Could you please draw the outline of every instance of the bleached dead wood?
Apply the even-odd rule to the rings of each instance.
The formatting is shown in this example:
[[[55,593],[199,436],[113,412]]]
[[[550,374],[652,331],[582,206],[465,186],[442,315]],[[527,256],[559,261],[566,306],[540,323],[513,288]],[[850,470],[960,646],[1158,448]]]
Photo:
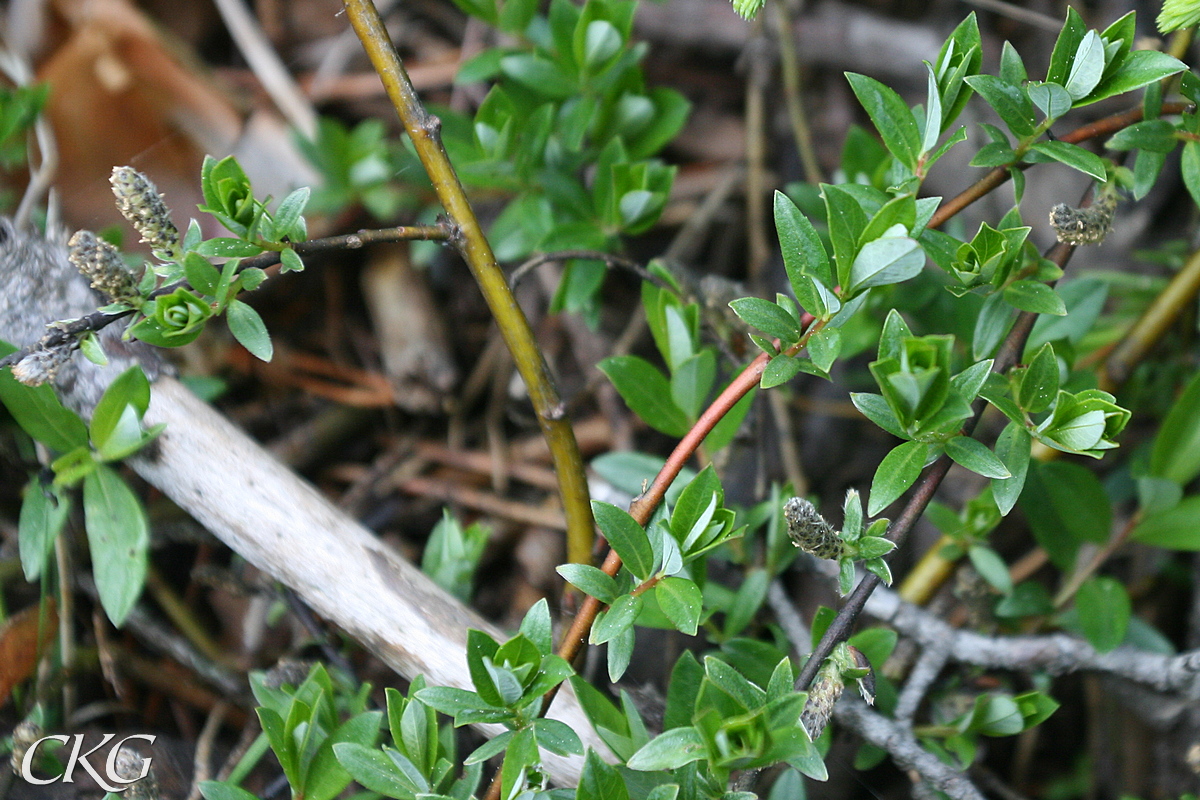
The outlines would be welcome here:
[[[240,555],[299,594],[318,613],[347,632],[403,676],[425,675],[429,684],[472,688],[465,657],[465,630],[475,627],[501,639],[503,635],[435,584],[366,529],[332,505],[312,487],[172,377],[160,375],[155,382],[146,424],[167,423],[153,450],[130,461],[134,469]],[[21,346],[39,338],[49,320],[81,316],[99,303],[66,259],[63,248],[0,223],[0,338]],[[117,324],[103,331],[111,364],[101,369],[77,356],[62,372],[56,384],[65,402],[87,414],[107,383],[131,363],[134,356],[120,345]],[[580,735],[586,745],[608,753],[587,722],[573,694],[562,691],[549,715],[566,723]],[[544,764],[556,784],[577,785],[583,759],[544,753]],[[479,727],[490,736],[504,730],[496,725]]]

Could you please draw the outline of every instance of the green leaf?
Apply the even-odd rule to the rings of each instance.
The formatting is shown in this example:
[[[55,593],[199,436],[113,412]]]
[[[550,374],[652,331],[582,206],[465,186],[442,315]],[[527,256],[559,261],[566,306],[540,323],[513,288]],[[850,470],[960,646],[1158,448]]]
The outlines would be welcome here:
[[[1079,617],[1078,622],[1086,639],[1100,652],[1108,652],[1118,646],[1124,638],[1131,614],[1130,598],[1123,585],[1115,579],[1105,576],[1094,576],[1080,586],[1075,599]]]
[[[247,304],[234,298],[229,303],[227,309],[227,320],[230,331],[238,342],[242,344],[252,355],[265,362],[269,362],[273,355],[273,346],[265,325],[257,311]]]
[[[946,442],[946,452],[954,461],[964,467],[985,477],[1002,479],[1012,477],[1002,461],[984,445],[977,440],[966,436],[956,436]]]
[[[110,384],[97,404],[90,425],[90,438],[97,448],[103,449],[119,425],[127,409],[131,412],[135,435],[140,438],[140,420],[148,408],[150,397],[150,385],[142,369],[135,365],[124,372]]]
[[[716,378],[716,358],[713,349],[706,348],[680,363],[671,376],[670,380],[671,394],[674,403],[691,418],[697,418],[704,407],[704,403],[712,389]]]
[[[744,297],[733,301],[728,304],[743,321],[771,337],[779,339],[784,347],[798,341],[801,333],[799,320],[777,304],[757,297]]]
[[[1200,206],[1200,142],[1194,141],[1186,141],[1182,149],[1181,162],[1181,174],[1186,187],[1194,202]]]
[[[998,438],[995,447],[997,457],[1001,460],[1011,475],[1009,478],[993,479],[992,484],[993,497],[1002,515],[1007,515],[1015,504],[1023,489],[1029,464],[1032,441],[1030,434],[1021,424],[1010,422]]]
[[[199,788],[205,800],[258,800],[257,796],[239,787],[226,783],[209,780],[200,783]]]
[[[855,407],[872,422],[887,432],[898,438],[905,439],[909,438],[884,397],[880,395],[871,393],[851,393],[851,400]]]
[[[872,481],[867,512],[871,516],[875,516],[898,498],[915,482],[924,466],[929,449],[928,445],[922,442],[910,441],[901,444],[892,449],[879,464]]]
[[[1004,289],[1003,295],[1006,302],[1020,310],[1041,314],[1049,314],[1057,316],[1065,316],[1067,312],[1065,304],[1060,296],[1049,285],[1031,280],[1017,280]]]
[[[536,739],[540,746],[559,755],[583,755],[584,749],[581,741],[577,733],[565,723],[553,719],[543,718],[536,720],[533,724]]]
[[[31,437],[61,454],[88,444],[88,430],[79,416],[62,406],[50,385],[32,387],[21,384],[11,375],[11,369],[0,369],[0,399],[21,428]],[[6,342],[0,342],[0,357],[16,352],[16,348]]]
[[[301,258],[292,247],[285,247],[280,251],[281,269],[281,274],[286,274],[290,272],[302,272],[304,269],[304,264]]]
[[[852,89],[871,119],[888,149],[896,159],[914,171],[921,151],[921,136],[911,111],[901,97],[893,90],[876,80],[857,73],[845,73]]]
[[[429,687],[418,691],[415,695],[416,699],[444,714],[451,716],[456,716],[462,712],[486,708],[488,704],[475,692],[453,687]]]
[[[634,627],[630,626],[608,642],[607,653],[607,667],[610,681],[616,683],[624,674],[631,660],[635,643]]]
[[[1183,485],[1190,483],[1200,472],[1200,372],[1196,372],[1170,408],[1154,440],[1150,461],[1150,474],[1166,478]]]
[[[186,253],[183,260],[184,274],[191,287],[202,294],[213,296],[217,293],[221,274],[204,256],[197,252],[192,251]]]
[[[33,582],[42,574],[52,552],[56,538],[61,531],[70,509],[70,496],[51,484],[45,484],[39,477],[33,477],[26,486],[18,520],[18,539],[21,562],[26,581]]]
[[[219,237],[202,241],[193,251],[201,257],[224,258],[235,258],[255,256],[265,251],[263,247],[240,238]],[[193,288],[211,294],[201,286],[192,283]],[[194,259],[185,259],[185,270],[189,263],[198,264]]]
[[[1060,85],[1052,83],[1043,83],[1041,84],[1032,84],[1027,87],[1027,93],[1030,99],[1043,113],[1047,119],[1056,120],[1070,110],[1073,100],[1066,90]]]
[[[703,601],[700,590],[693,581],[680,577],[665,577],[655,588],[655,597],[661,610],[668,617],[678,630],[686,635],[695,635],[702,610]]]
[[[1117,95],[1138,89],[1188,69],[1184,63],[1165,53],[1155,50],[1132,50],[1122,60],[1118,69],[1114,70],[1083,101],[1077,101],[1076,105],[1090,104]]]
[[[1193,0],[1164,0],[1161,11],[1156,21],[1159,32],[1165,34],[1183,28],[1192,27],[1200,23],[1200,4]]]
[[[774,219],[786,271],[797,298],[802,306],[813,314],[817,313],[809,304],[820,305],[811,299],[806,301],[809,288],[804,278],[810,276],[826,286],[832,286],[832,271],[828,255],[814,226],[787,195],[777,190],[774,196]]]
[[[760,381],[760,388],[767,389],[781,385],[788,382],[800,372],[803,366],[802,359],[781,353],[770,360],[764,369]]]
[[[610,641],[626,630],[630,629],[642,607],[643,603],[641,596],[626,595],[621,596],[606,610],[599,615],[590,632],[589,643],[594,644],[603,644]]]
[[[555,571],[567,581],[589,595],[595,597],[605,604],[611,604],[619,594],[615,580],[599,569],[590,565],[580,564],[564,564],[557,567]]]
[[[649,426],[669,436],[680,438],[690,429],[691,423],[686,413],[672,401],[670,384],[662,374],[648,362],[636,356],[615,356],[603,360],[597,366],[610,380],[630,409]]]
[[[641,581],[649,577],[654,567],[654,559],[652,549],[646,531],[628,513],[613,505],[599,501],[592,501],[593,512],[597,524],[612,548],[615,550],[631,573]]]
[[[824,328],[812,334],[808,339],[807,348],[815,366],[827,374],[840,353],[841,347],[841,328]]]
[[[293,242],[300,240],[304,237],[296,237],[293,229],[297,228],[301,216],[309,200],[311,192],[310,187],[301,187],[291,192],[282,200],[273,216],[277,234]]]
[[[1084,36],[1077,49],[1064,87],[1073,100],[1078,100],[1087,96],[1100,81],[1105,69],[1105,46],[1098,33],[1091,29]]]
[[[524,87],[540,95],[551,99],[562,100],[575,95],[578,91],[577,82],[570,77],[559,64],[544,57],[530,53],[521,53],[501,58],[500,67],[503,74]]]
[[[84,478],[83,499],[85,520],[97,591],[106,613],[115,626],[120,627],[140,595],[145,580],[149,539],[149,528],[142,505],[127,484],[114,470],[102,464],[98,466]]]
[[[617,769],[605,763],[594,750],[589,749],[586,755],[582,772],[579,779],[579,784],[574,800],[628,800],[629,796],[625,782]]]
[[[1169,153],[1180,143],[1176,135],[1176,127],[1171,122],[1161,119],[1150,119],[1127,127],[1119,131],[1105,143],[1105,147],[1114,150],[1145,150],[1157,153]]]
[[[1104,542],[1109,539],[1112,520],[1112,510],[1107,494],[1095,474],[1078,464],[1059,461],[1045,464],[1031,463],[1020,502],[1036,539],[1057,566],[1065,569],[1070,565],[1080,544],[1085,541]]]
[[[647,771],[670,770],[707,757],[702,737],[694,727],[678,727],[667,731],[652,740],[643,747],[628,761],[627,766],[632,770]]]
[[[1172,508],[1149,515],[1134,527],[1130,539],[1145,544],[1172,550],[1189,551],[1200,551],[1200,495],[1194,495],[1184,499]]]
[[[394,750],[385,752],[353,742],[338,742],[332,748],[339,764],[361,785],[370,791],[378,792],[387,797],[400,798],[415,798],[416,794],[429,788],[427,782],[417,782],[404,770],[399,767],[395,757],[405,758]]]
[[[1016,137],[1030,137],[1034,132],[1036,123],[1034,117],[1033,106],[1023,88],[1007,82],[996,76],[984,75],[975,75],[965,79],[966,83],[988,102]]]
[[[1077,11],[1073,7],[1068,6],[1066,19],[1053,48],[1046,80],[1062,85],[1066,83],[1071,68],[1072,62],[1087,31],[1086,25]]]
[[[854,294],[871,287],[899,283],[919,275],[925,265],[925,253],[916,241],[904,235],[888,235],[862,245],[850,270],[849,293]]]
[[[1059,367],[1057,358],[1051,345],[1047,343],[1040,348],[1023,373],[1019,390],[1015,399],[1020,407],[1033,415],[1046,410],[1056,397],[1059,389]]]
[[[1007,595],[1011,593],[1013,588],[1008,566],[999,555],[989,547],[977,544],[971,546],[968,550],[968,555],[972,564],[982,578],[1003,594]]]
[[[1048,158],[1068,166],[1094,178],[1098,181],[1105,181],[1107,177],[1107,166],[1102,158],[1076,145],[1057,140],[1038,142],[1032,145],[1030,149]]]

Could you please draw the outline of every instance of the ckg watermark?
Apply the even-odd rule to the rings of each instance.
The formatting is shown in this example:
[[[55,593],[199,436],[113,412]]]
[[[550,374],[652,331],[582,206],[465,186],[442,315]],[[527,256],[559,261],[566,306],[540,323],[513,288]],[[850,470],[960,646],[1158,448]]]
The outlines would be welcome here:
[[[133,734],[113,743],[103,764],[103,775],[88,759],[116,739],[116,734],[104,734],[100,743],[85,751],[85,734],[66,735],[62,734],[43,737],[31,743],[20,761],[20,777],[31,784],[46,785],[57,782],[72,783],[76,769],[81,768],[106,792],[121,793],[132,784],[146,778],[150,772],[152,759],[139,757],[118,765],[118,758],[128,742],[136,740],[143,741],[152,746],[157,736],[145,734]],[[71,746],[63,773],[57,777],[41,778],[34,775],[33,769],[37,759],[38,748],[45,742],[60,742],[63,747]],[[131,763],[134,769],[128,769]]]

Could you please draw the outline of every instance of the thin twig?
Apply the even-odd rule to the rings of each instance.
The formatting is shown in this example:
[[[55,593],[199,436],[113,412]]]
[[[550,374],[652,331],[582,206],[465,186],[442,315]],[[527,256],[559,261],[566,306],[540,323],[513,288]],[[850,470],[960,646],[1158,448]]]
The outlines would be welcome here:
[[[379,14],[370,0],[343,0],[347,13],[430,179],[441,204],[460,231],[455,242],[481,290],[525,382],[540,425],[552,453],[567,523],[568,558],[575,563],[587,563],[590,559],[594,525],[582,458],[570,423],[528,321],[513,296],[440,140],[440,121],[425,110],[391,42]]]
[[[790,9],[787,3],[770,3],[766,9],[779,50],[782,81],[784,86],[784,96],[789,120],[806,181],[815,186],[823,181],[821,168],[813,146],[811,131],[804,106],[800,67]]]
[[[846,696],[835,707],[835,716],[838,721],[858,734],[866,741],[887,751],[898,766],[915,771],[920,778],[934,788],[957,800],[984,800],[983,796],[965,775],[944,763],[920,744],[909,729],[875,712],[864,702],[858,698]]]
[[[197,740],[194,756],[194,768],[192,785],[186,800],[200,800],[201,796],[200,784],[208,780],[211,774],[211,753],[213,744],[222,722],[230,707],[227,703],[221,702],[213,707]]]
[[[509,277],[509,286],[514,290],[529,272],[547,263],[555,263],[571,260],[603,261],[608,268],[621,268],[631,272],[643,280],[663,286],[663,282],[651,274],[639,263],[621,256],[600,251],[579,249],[557,251],[533,256],[513,270]]]
[[[955,629],[936,615],[902,600],[892,590],[880,589],[866,603],[866,613],[925,646],[947,646],[950,658],[955,662],[992,669],[1028,672],[1041,671],[1056,675],[1085,671],[1100,673],[1122,678],[1156,691],[1177,693],[1192,700],[1200,699],[1200,649],[1173,655],[1167,655],[1123,646],[1102,654],[1084,640],[1062,633],[1034,636],[986,636],[967,630]]]
[[[354,233],[295,243],[292,247],[300,256],[335,250],[356,249],[370,243],[382,243],[412,240],[452,241],[455,237],[457,229],[449,223],[444,222],[426,226],[401,226],[371,230],[361,230]],[[111,313],[96,310],[79,318],[56,324],[38,341],[27,345],[0,360],[0,368],[14,365],[38,347],[51,348],[64,346],[86,333],[99,331],[111,324],[135,313],[135,308]],[[250,268],[266,268],[280,262],[279,251],[267,251],[256,256],[240,259],[238,271]],[[159,287],[148,295],[147,300],[171,293],[187,284],[183,281]]]
[[[865,603],[881,580],[873,573],[868,573],[849,596],[799,674],[795,685],[798,692],[806,689],[835,645],[847,638]],[[952,462],[948,456],[943,455],[925,470],[900,515],[888,528],[887,537],[899,547],[924,512],[948,472]],[[994,358],[992,371],[1001,374],[1017,363],[1038,314],[1021,312]],[[961,430],[963,436],[970,436],[987,405],[986,401],[979,399],[973,404],[973,416],[965,422]],[[1072,247],[1060,244],[1051,248],[1046,257],[1062,267],[1073,251]]]

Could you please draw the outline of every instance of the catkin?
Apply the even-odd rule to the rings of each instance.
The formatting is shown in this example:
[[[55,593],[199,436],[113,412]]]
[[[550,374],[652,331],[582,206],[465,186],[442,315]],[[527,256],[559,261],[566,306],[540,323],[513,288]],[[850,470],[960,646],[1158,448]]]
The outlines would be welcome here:
[[[1072,245],[1097,244],[1103,242],[1111,228],[1117,202],[1116,193],[1102,190],[1093,204],[1085,208],[1076,208],[1060,203],[1051,209],[1049,217],[1050,223],[1056,233],[1059,242]]]
[[[141,241],[148,243],[154,251],[168,257],[174,257],[178,254],[179,232],[170,217],[170,211],[154,184],[143,174],[126,165],[113,168],[110,181],[120,212],[142,236]]]
[[[784,515],[787,525],[789,536],[796,546],[818,558],[835,560],[843,554],[844,544],[834,528],[823,518],[812,503],[805,498],[793,497],[784,504]]]

